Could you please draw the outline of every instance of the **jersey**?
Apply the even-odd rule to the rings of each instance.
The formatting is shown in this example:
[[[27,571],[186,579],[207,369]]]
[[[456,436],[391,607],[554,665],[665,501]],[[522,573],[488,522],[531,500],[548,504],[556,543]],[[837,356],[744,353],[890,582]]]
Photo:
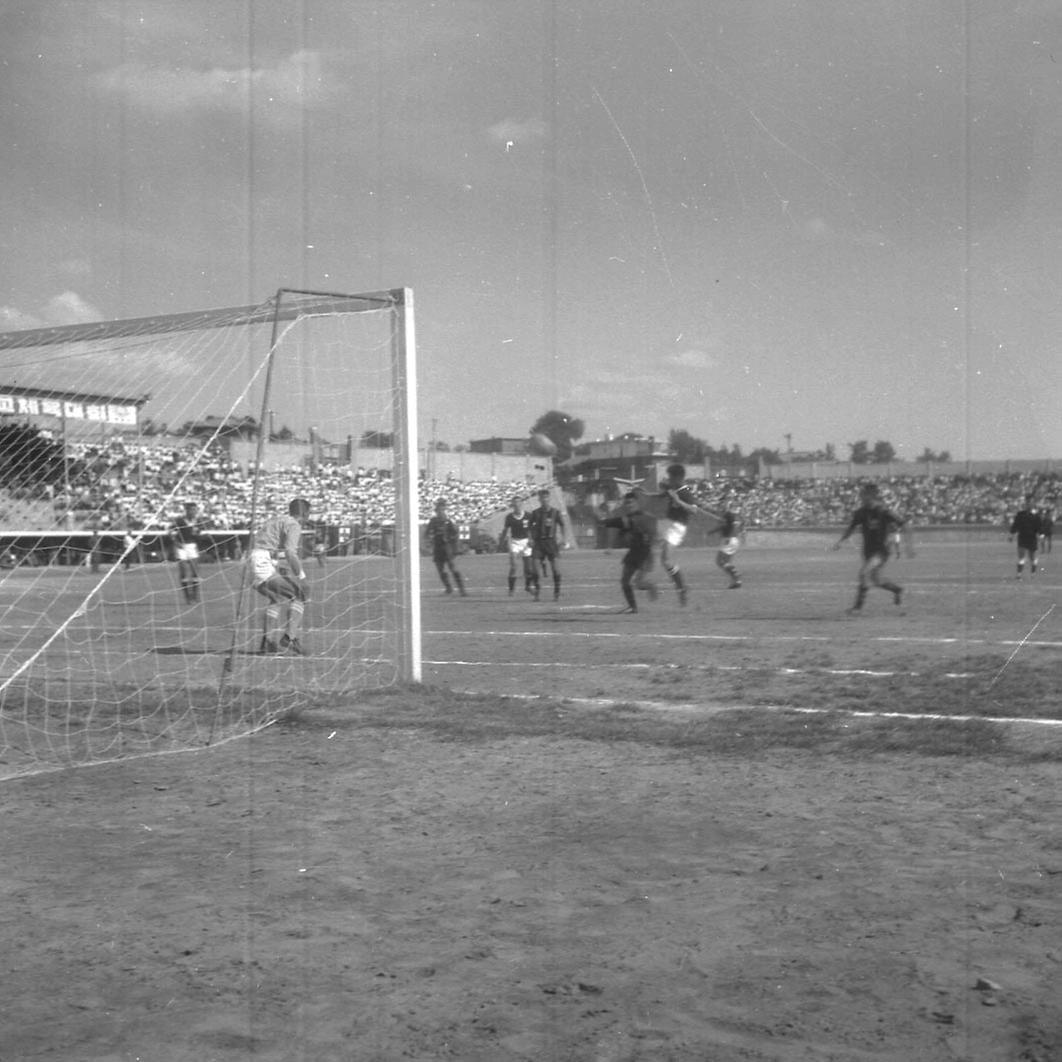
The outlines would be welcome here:
[[[1015,516],[1010,526],[1010,535],[1017,535],[1018,545],[1024,549],[1036,549],[1038,545],[1038,537],[1041,531],[1041,519],[1038,514],[1030,510],[1021,510]]]
[[[458,529],[451,519],[445,516],[435,515],[430,518],[426,526],[426,536],[432,548],[433,556],[436,560],[451,559],[456,555],[459,537]]]
[[[301,555],[302,527],[298,520],[292,515],[275,513],[266,517],[254,538],[254,548],[267,551],[276,559],[283,559],[286,552],[291,551],[297,555]]]
[[[560,538],[560,532],[563,527],[563,518],[557,509],[550,507],[536,509],[531,512],[529,518],[529,532],[536,546],[557,546]]]
[[[531,513],[523,512],[519,515],[511,512],[506,515],[503,527],[503,534],[507,534],[510,540],[525,540],[529,538]]]
[[[171,534],[177,542],[184,544],[192,544],[197,542],[201,535],[203,528],[203,522],[198,519],[191,520],[184,516],[177,518],[174,522]]]
[[[602,521],[602,526],[619,529],[623,535],[628,551],[624,559],[624,565],[628,567],[643,567],[652,557],[652,546],[656,537],[656,522],[654,518],[645,513],[639,512],[613,516]]]
[[[862,532],[864,558],[870,558],[876,556],[888,556],[889,550],[888,538],[891,532],[904,527],[905,521],[884,507],[876,506],[863,506],[854,512],[845,536],[858,529]]]
[[[676,488],[664,489],[661,494],[669,499],[666,512],[666,519],[672,522],[685,525],[689,523],[691,512],[676,502],[676,498],[690,507],[696,505],[692,488],[688,485],[684,484]]]

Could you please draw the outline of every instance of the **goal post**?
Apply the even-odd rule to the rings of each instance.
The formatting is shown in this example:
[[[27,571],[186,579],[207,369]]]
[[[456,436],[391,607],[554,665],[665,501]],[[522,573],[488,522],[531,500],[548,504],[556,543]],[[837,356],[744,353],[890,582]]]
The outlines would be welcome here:
[[[415,326],[410,288],[353,294],[285,289],[261,304],[0,334],[0,605],[8,642],[0,645],[0,777],[138,754],[197,747],[258,729],[299,708],[348,698],[366,688],[421,681],[421,648]],[[257,591],[247,555],[258,525],[298,496],[311,502],[302,542],[310,598],[298,619],[281,601],[280,616],[269,617],[270,601]],[[271,623],[293,625],[305,652],[258,653],[262,630]],[[352,467],[358,441],[383,436],[379,465]]]

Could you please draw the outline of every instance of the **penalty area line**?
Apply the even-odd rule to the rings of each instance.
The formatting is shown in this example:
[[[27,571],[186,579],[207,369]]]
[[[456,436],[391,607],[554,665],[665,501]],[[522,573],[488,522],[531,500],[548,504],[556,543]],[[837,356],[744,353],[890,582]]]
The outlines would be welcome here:
[[[1062,719],[1019,717],[1003,717],[962,714],[890,712],[848,709],[810,708],[785,705],[707,705],[695,702],[663,702],[639,699],[587,698],[530,694],[495,694],[512,700],[539,701],[544,700],[589,707],[635,707],[649,711],[668,712],[695,712],[707,715],[714,715],[742,711],[764,711],[778,713],[841,715],[853,718],[884,719],[899,719],[919,721],[968,722],[979,721],[993,723],[1055,727],[1062,726]],[[466,695],[482,695],[483,691],[465,690]]]

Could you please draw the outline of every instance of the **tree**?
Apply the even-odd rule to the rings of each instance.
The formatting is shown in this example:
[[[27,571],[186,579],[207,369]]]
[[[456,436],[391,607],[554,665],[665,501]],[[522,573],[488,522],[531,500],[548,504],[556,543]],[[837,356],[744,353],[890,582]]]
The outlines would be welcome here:
[[[670,429],[667,446],[668,451],[679,463],[688,464],[703,464],[709,449],[707,442],[701,438],[695,437],[688,431],[684,429]]]
[[[951,455],[949,451],[935,452],[928,447],[925,447],[923,452],[917,460],[924,463],[947,463],[951,461]]]
[[[540,416],[530,428],[530,434],[542,433],[557,446],[556,461],[566,461],[572,454],[575,442],[583,436],[585,429],[584,421],[557,410],[550,410]]]
[[[871,462],[878,464],[888,464],[896,459],[896,452],[892,444],[887,441],[879,440],[875,442],[871,457]]]
[[[849,443],[850,453],[850,462],[857,464],[866,464],[871,461],[870,450],[868,441],[864,439],[853,443]]]
[[[776,465],[781,463],[781,457],[780,452],[776,449],[769,449],[764,447],[760,447],[753,450],[749,455],[748,459],[750,463],[755,463],[762,462],[767,465]]]

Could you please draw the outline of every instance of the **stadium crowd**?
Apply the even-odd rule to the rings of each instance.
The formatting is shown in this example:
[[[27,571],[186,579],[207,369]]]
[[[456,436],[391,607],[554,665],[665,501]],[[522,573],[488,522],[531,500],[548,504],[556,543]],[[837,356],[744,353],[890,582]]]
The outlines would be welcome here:
[[[79,445],[74,451],[78,472],[70,481],[68,494],[57,493],[52,501],[58,525],[71,528],[90,524],[135,527],[165,525],[177,517],[187,499],[197,501],[207,526],[220,529],[247,528],[251,517],[253,477],[229,459],[223,448],[183,450],[149,444],[139,446],[118,436],[104,443]],[[938,477],[896,476],[878,481],[887,504],[915,525],[999,525],[1007,521],[1030,492],[1044,505],[1056,506],[1062,483],[1059,473],[1007,473]],[[858,507],[859,482],[847,479],[788,480],[719,478],[696,482],[697,499],[713,510],[730,509],[739,515],[746,529],[839,525]],[[293,496],[306,497],[311,503],[314,523],[331,526],[377,528],[393,522],[394,485],[389,471],[322,464],[315,469],[305,466],[263,473],[264,492],[257,504],[263,512],[284,505]],[[514,494],[531,495],[528,483],[421,479],[419,519],[426,522],[440,497],[447,501],[449,514],[456,524],[468,526],[507,507]],[[578,483],[569,491],[569,503],[601,501],[602,484]]]

